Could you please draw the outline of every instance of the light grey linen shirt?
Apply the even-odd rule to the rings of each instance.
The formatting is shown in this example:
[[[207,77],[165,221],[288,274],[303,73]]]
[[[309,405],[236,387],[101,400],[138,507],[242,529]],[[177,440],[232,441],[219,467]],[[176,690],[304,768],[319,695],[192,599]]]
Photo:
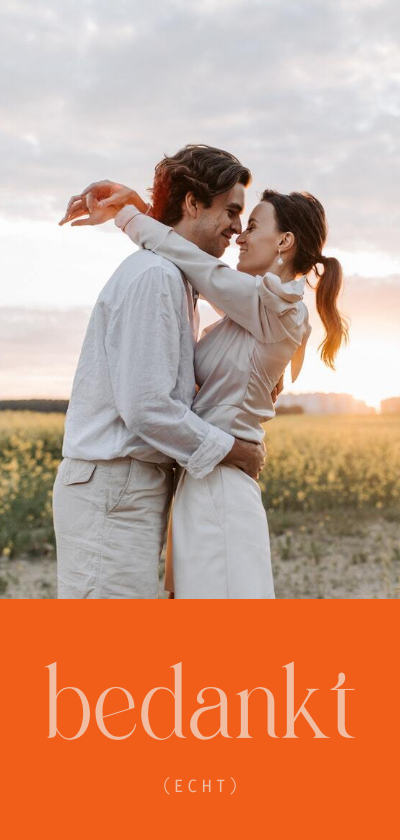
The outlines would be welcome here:
[[[195,394],[194,347],[197,337],[191,288],[177,267],[168,260],[149,251],[142,250],[129,256],[119,267],[102,290],[91,315],[74,380],[66,421],[63,456],[87,460],[110,459],[127,456],[154,463],[179,462],[194,478],[202,478],[218,464],[232,448],[234,438],[201,418],[190,409]]]
[[[196,345],[195,356],[195,374],[199,390],[191,407],[199,416],[236,437],[260,443],[264,435],[263,424],[275,415],[271,392],[290,361],[294,382],[302,367],[307,341],[311,330],[308,317],[308,311],[303,299],[306,277],[285,281],[268,271],[264,276],[255,276],[234,270],[219,260],[209,255],[168,227],[137,211],[135,207],[126,207],[116,216],[116,222],[136,244],[165,256],[176,264],[194,287],[226,315],[204,335]]]

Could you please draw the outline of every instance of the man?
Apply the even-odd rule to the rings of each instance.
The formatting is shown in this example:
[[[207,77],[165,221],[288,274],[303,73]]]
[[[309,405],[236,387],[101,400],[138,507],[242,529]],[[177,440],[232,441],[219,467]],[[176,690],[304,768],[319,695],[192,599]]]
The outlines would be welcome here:
[[[167,260],[143,249],[127,258],[104,287],[92,312],[77,369],[67,416],[62,460],[54,488],[54,520],[57,543],[59,598],[153,598],[157,597],[159,559],[165,535],[168,511],[172,495],[174,463],[182,465],[193,477],[203,477],[219,463],[234,464],[256,478],[264,458],[262,447],[236,439],[199,418],[190,408],[195,392],[193,353],[198,331],[192,289],[176,267]],[[204,250],[221,257],[232,235],[241,233],[240,215],[251,174],[232,154],[208,146],[187,146],[175,155],[164,159],[156,168],[153,190],[154,213]],[[80,215],[87,207],[83,196],[73,198],[63,222]]]

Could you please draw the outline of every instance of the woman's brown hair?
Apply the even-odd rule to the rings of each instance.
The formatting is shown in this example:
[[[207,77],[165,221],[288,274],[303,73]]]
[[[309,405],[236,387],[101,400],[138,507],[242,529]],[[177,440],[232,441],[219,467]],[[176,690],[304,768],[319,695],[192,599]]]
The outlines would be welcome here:
[[[343,274],[340,262],[335,257],[325,257],[322,253],[328,231],[324,208],[316,198],[307,192],[293,192],[287,195],[271,190],[264,190],[260,200],[273,204],[277,225],[280,232],[292,232],[295,238],[296,248],[293,264],[295,274],[307,275],[312,269],[318,278],[315,289],[317,310],[325,328],[326,334],[320,346],[322,360],[329,367],[334,369],[334,361],[341,344],[348,342],[348,324],[337,308],[337,299],[343,283]],[[318,271],[322,264],[323,272]]]

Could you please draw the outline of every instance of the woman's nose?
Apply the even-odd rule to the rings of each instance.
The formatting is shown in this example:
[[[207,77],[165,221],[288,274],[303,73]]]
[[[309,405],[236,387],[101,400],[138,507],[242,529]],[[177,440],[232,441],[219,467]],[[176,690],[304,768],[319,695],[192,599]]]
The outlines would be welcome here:
[[[243,231],[236,239],[236,244],[239,245],[243,244],[244,240],[244,236]]]

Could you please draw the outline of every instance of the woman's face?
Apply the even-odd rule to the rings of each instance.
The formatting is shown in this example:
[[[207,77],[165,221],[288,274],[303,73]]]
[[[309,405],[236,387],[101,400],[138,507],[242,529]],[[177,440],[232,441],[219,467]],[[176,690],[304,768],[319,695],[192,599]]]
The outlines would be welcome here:
[[[279,246],[284,236],[277,228],[276,224],[275,211],[273,205],[267,202],[260,202],[252,211],[248,221],[247,228],[237,237],[236,242],[240,247],[240,255],[237,267],[238,270],[255,275],[263,275],[277,266],[277,260],[279,256]]]

